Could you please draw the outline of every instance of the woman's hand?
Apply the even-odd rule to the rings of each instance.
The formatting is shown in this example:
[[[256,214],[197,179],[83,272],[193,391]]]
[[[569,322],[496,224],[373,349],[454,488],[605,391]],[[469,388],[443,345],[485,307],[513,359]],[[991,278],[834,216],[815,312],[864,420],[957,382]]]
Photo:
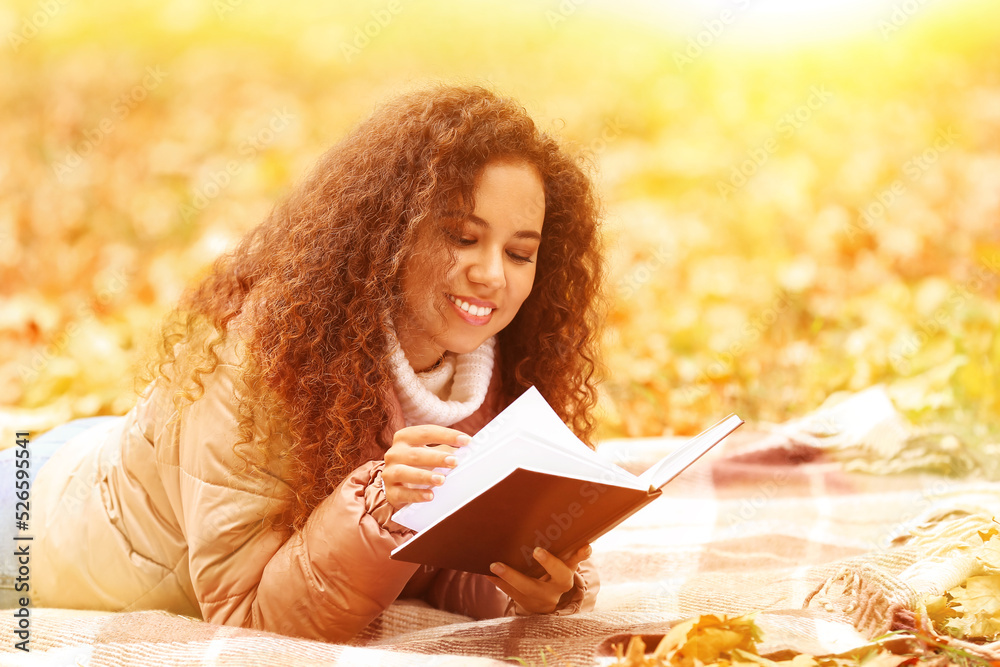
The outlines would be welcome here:
[[[444,484],[445,476],[432,469],[437,468],[454,468],[458,461],[454,455],[458,448],[471,442],[470,436],[458,430],[434,425],[421,425],[402,428],[395,433],[393,443],[384,456],[385,466],[381,475],[387,501],[395,512],[410,502],[426,502],[433,498],[432,487]]]
[[[565,560],[561,560],[547,551],[539,547],[534,550],[533,555],[547,572],[536,580],[502,563],[494,563],[490,570],[500,579],[494,581],[495,585],[510,597],[526,611],[530,613],[550,613],[557,610],[559,601],[565,593],[573,588],[574,575],[580,563],[592,554],[592,548],[587,544]]]

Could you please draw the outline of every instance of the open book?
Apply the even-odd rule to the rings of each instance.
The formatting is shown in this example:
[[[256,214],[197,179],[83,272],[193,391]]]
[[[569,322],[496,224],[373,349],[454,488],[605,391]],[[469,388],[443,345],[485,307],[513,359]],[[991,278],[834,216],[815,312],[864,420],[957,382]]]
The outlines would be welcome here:
[[[447,476],[444,484],[435,489],[433,501],[409,504],[394,514],[393,521],[418,532],[391,552],[394,559],[489,575],[489,565],[500,561],[535,578],[545,572],[531,553],[539,546],[563,559],[604,534],[660,495],[662,487],[744,422],[732,414],[678,448],[638,477],[602,458],[574,435],[533,386],[473,437],[471,443],[457,450],[458,465],[452,470],[437,469]]]

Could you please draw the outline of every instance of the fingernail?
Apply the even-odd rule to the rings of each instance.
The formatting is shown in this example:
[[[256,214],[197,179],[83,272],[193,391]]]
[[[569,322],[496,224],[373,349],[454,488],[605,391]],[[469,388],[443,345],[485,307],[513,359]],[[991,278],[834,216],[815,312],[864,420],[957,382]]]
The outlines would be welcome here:
[[[505,570],[504,566],[500,563],[494,563],[490,565],[490,570],[496,574],[502,574]]]
[[[592,547],[588,545],[589,546],[586,546],[580,550],[580,554],[584,557],[589,557],[592,553]]]
[[[436,485],[442,485],[445,481],[445,476],[438,474],[434,474],[436,475],[432,475],[432,483]]]
[[[533,552],[533,554],[536,559],[540,559],[544,558],[548,555],[546,551],[540,547],[536,547]]]
[[[445,464],[448,466],[453,467],[457,466],[457,457],[453,456],[448,456],[445,460]]]
[[[470,443],[472,438],[468,435],[464,434],[456,437],[456,443],[460,445],[466,445]]]
[[[422,496],[426,502],[433,499],[433,493],[428,491],[423,493]]]

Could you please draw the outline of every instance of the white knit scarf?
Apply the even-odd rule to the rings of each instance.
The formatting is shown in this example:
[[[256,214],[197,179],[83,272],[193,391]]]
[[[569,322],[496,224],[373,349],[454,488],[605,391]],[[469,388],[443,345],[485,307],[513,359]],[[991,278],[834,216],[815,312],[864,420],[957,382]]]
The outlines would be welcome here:
[[[438,366],[426,372],[416,373],[411,366],[393,333],[390,333],[390,345],[393,350],[391,360],[395,387],[407,426],[425,424],[449,426],[469,416],[481,406],[485,399],[493,371],[496,337],[491,337],[475,350],[465,354],[455,354],[448,352]]]

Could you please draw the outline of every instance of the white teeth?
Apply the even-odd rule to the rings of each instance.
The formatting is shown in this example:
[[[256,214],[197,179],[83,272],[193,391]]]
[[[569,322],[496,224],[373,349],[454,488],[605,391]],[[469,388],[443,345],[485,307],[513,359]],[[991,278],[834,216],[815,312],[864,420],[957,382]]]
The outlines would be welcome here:
[[[491,313],[493,309],[486,307],[481,307],[470,304],[452,295],[448,295],[448,298],[460,308],[466,312],[479,317],[483,317]]]

